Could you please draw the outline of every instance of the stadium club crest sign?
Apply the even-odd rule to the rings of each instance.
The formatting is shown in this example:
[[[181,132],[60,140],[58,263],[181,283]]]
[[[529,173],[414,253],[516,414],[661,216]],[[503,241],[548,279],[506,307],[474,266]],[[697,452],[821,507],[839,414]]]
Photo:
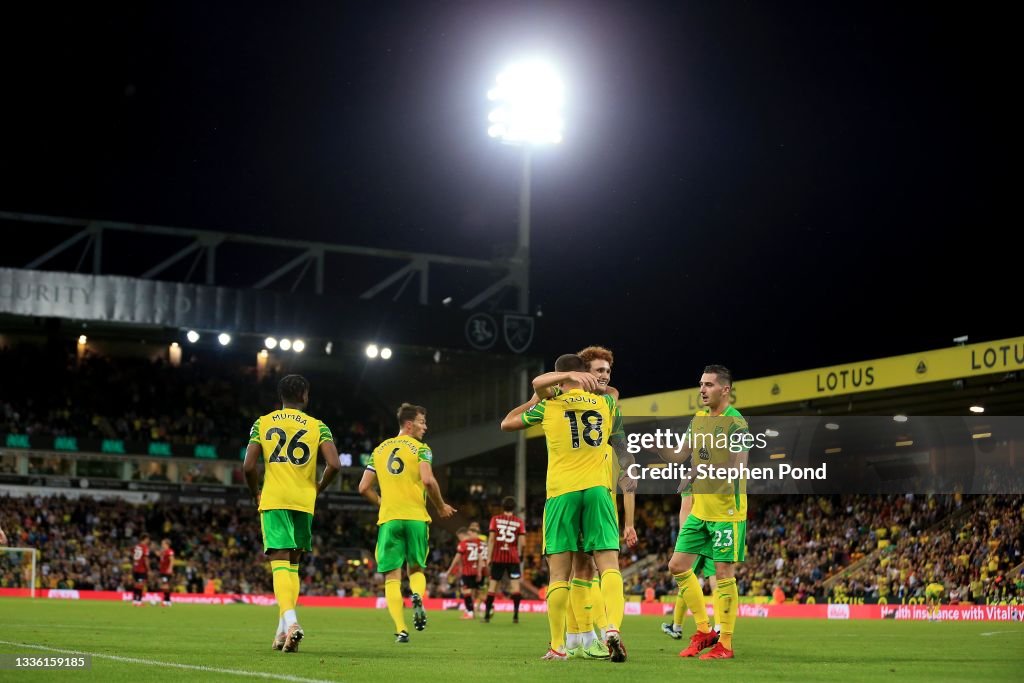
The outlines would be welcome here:
[[[467,341],[473,348],[482,351],[488,350],[493,347],[497,340],[497,325],[494,319],[490,315],[483,313],[476,313],[468,318],[465,328],[465,333]]]
[[[525,315],[507,314],[504,317],[503,326],[504,338],[510,350],[516,353],[522,353],[527,349],[532,341],[534,332],[534,318]]]
[[[527,350],[532,342],[534,334],[535,322],[531,316],[515,314],[504,314],[502,322],[502,335],[509,350],[515,353],[521,353]],[[498,340],[498,326],[494,318],[486,313],[475,313],[467,319],[465,327],[465,334],[467,342],[476,350],[483,351],[491,349]]]

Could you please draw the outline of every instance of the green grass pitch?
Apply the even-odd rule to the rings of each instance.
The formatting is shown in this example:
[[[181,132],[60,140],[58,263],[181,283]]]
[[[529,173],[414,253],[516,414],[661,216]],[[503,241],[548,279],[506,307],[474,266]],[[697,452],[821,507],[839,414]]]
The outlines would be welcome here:
[[[0,671],[0,680],[192,681],[257,679],[252,674],[267,674],[264,680],[397,681],[416,682],[479,680],[528,681],[532,679],[597,682],[623,680],[660,681],[701,675],[698,680],[775,681],[982,681],[1020,681],[1024,671],[1024,623],[999,623],[784,620],[739,619],[735,640],[737,658],[731,661],[700,661],[676,656],[686,642],[672,640],[660,632],[658,617],[627,617],[623,633],[630,660],[623,665],[602,661],[540,662],[549,640],[545,615],[523,614],[519,625],[512,625],[510,614],[498,613],[490,624],[459,620],[459,612],[430,612],[426,632],[412,631],[410,644],[394,644],[390,619],[384,610],[300,608],[299,617],[307,635],[296,655],[270,650],[277,614],[271,607],[189,605],[132,607],[129,603],[48,600],[0,599],[3,631],[0,653],[55,657],[58,652],[31,648],[27,645],[118,657],[114,660],[94,657],[91,671]],[[169,668],[160,664],[175,664],[193,668]]]

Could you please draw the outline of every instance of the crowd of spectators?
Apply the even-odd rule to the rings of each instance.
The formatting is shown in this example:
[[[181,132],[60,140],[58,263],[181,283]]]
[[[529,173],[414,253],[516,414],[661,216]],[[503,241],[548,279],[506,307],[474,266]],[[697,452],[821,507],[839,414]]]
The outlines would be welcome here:
[[[898,497],[834,496],[779,499],[751,505],[746,559],[737,572],[741,595],[800,601],[858,599],[899,601],[919,596],[927,582],[938,581],[946,586],[948,600],[978,602],[1024,599],[1024,577],[1009,572],[1024,561],[1024,511],[1014,497],[907,496]],[[131,589],[130,553],[140,534],[146,530],[155,541],[169,537],[177,557],[176,590],[189,592],[272,593],[272,579],[262,553],[260,523],[252,507],[192,505],[164,502],[136,505],[116,500],[70,499],[55,497],[0,498],[0,516],[12,545],[40,548],[37,587],[112,590]],[[373,597],[382,591],[382,576],[376,573],[373,552],[376,535],[375,517],[370,511],[319,510],[314,527],[313,551],[304,557],[301,568],[304,595]],[[666,567],[679,526],[677,497],[642,497],[638,506],[636,524],[639,542],[634,548],[623,548],[622,565],[646,560],[639,571],[627,572],[626,593],[640,599],[672,595],[676,587]],[[431,596],[458,597],[458,583],[446,574],[457,542],[440,524],[432,527],[427,572]],[[528,547],[524,561],[524,593],[529,597],[541,595],[549,577],[538,547]],[[2,587],[26,586],[28,574],[15,556],[2,556],[0,583]],[[461,509],[463,520],[477,519],[485,531],[490,514],[498,509],[480,500]],[[535,539],[540,526],[542,506],[535,504],[526,510],[527,525]],[[839,578],[831,593],[822,586],[830,575]]]
[[[901,602],[911,599],[922,599],[927,585],[934,582],[943,585],[948,602],[991,603],[1024,601],[1024,571],[1010,572],[1024,563],[1024,511],[1019,496],[981,496],[964,499],[963,511],[930,528],[918,529],[902,528],[896,525],[876,528],[875,535],[879,540],[879,552],[866,563],[842,574],[833,591],[833,599],[868,599],[874,601]]]

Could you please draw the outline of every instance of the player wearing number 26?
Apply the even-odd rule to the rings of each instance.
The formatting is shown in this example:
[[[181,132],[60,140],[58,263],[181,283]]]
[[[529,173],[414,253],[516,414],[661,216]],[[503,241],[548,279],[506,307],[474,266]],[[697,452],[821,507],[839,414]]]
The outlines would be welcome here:
[[[410,641],[403,613],[404,606],[401,591],[401,575],[403,566],[407,567],[414,612],[414,627],[422,632],[427,622],[422,602],[426,589],[426,579],[423,572],[427,559],[430,516],[427,511],[426,500],[428,495],[442,518],[451,517],[456,510],[444,502],[439,486],[432,472],[432,451],[422,440],[427,428],[425,407],[404,403],[396,413],[400,430],[397,436],[384,441],[374,450],[359,485],[359,493],[380,507],[378,519],[378,536],[376,550],[377,570],[385,575],[385,596],[389,612],[394,622],[397,644]],[[379,484],[380,494],[373,488]]]
[[[325,424],[303,412],[309,401],[309,382],[300,375],[287,375],[279,382],[279,392],[282,408],[257,419],[252,427],[243,466],[247,484],[260,510],[265,552],[270,560],[275,594],[279,607],[278,629],[273,642],[274,649],[294,653],[305,634],[297,622],[295,610],[300,590],[299,563],[302,552],[311,550],[312,519],[316,497],[331,483],[340,470],[340,460],[331,432]],[[324,459],[326,467],[318,485],[316,479],[318,453]],[[257,463],[264,461],[265,470],[263,490],[259,490]]]

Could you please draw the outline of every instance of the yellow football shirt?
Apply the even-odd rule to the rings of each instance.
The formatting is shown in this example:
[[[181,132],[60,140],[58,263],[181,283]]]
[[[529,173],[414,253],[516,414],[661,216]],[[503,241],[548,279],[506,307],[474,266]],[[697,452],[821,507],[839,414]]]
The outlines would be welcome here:
[[[714,417],[704,410],[697,412],[688,429],[693,449],[692,464],[695,474],[699,465],[709,465],[719,468],[729,467],[730,454],[747,450],[738,443],[745,435],[749,435],[749,429],[746,421],[735,407],[728,406],[721,416]],[[693,483],[694,502],[691,514],[704,521],[742,521],[746,519],[747,507],[746,480],[737,478],[730,483],[727,479],[701,479],[696,473]]]
[[[283,409],[272,412],[257,419],[251,428],[249,441],[262,447],[265,469],[264,484],[260,499],[260,511],[276,509],[290,509],[313,514],[316,495],[317,454],[321,443],[334,440],[330,430],[324,423],[296,409]]]
[[[432,462],[432,452],[428,446],[411,436],[406,435],[387,439],[375,448],[366,468],[376,473],[380,489],[381,505],[378,518],[378,525],[393,520],[416,520],[430,522],[431,518],[426,509],[426,491],[420,475],[419,462]]]
[[[546,438],[548,454],[547,481],[547,497],[552,498],[567,493],[599,486],[609,488],[609,458],[607,442],[613,427],[617,404],[611,396],[594,394],[575,389],[541,401],[521,416],[526,425],[541,424]]]

